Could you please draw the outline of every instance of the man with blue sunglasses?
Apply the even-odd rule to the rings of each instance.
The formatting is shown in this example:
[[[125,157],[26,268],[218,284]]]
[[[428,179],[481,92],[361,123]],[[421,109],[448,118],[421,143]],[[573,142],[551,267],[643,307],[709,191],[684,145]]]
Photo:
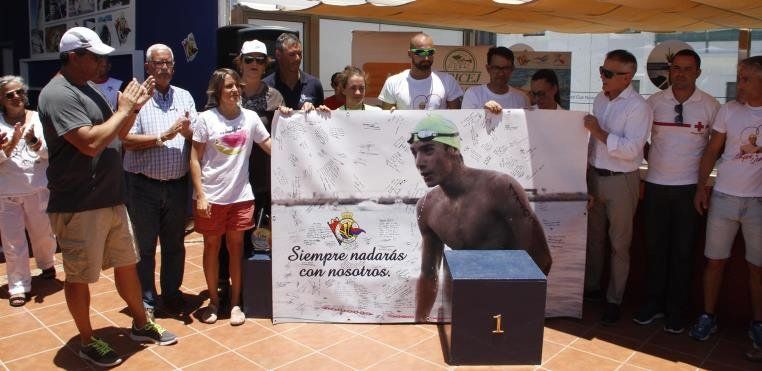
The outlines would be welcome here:
[[[411,68],[389,77],[385,82],[379,96],[383,109],[418,109],[422,110],[443,109],[460,109],[463,92],[460,86],[452,76],[446,73],[432,70],[435,51],[432,38],[423,32],[411,37],[408,54],[411,59]]]

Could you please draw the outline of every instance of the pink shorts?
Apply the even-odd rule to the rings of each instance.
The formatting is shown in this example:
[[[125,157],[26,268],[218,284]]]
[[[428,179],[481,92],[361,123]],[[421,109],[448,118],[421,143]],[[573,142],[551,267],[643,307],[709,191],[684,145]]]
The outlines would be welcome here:
[[[217,235],[221,235],[228,231],[242,231],[250,229],[254,226],[253,220],[254,204],[253,200],[224,205],[216,204],[210,204],[211,208],[210,217],[207,218],[199,213],[196,207],[196,202],[194,199],[194,206],[193,210],[194,218],[194,227],[197,232],[202,234]]]

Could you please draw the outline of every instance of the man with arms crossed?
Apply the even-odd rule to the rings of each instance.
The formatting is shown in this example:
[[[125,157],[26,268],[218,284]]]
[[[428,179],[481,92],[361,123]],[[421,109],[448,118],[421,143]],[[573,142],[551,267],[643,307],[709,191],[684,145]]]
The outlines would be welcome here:
[[[749,285],[753,318],[748,332],[754,348],[746,356],[753,360],[762,360],[762,272],[762,149],[757,142],[762,126],[762,56],[754,56],[740,62],[737,85],[737,100],[724,104],[717,114],[713,127],[710,141],[700,162],[698,182],[696,186],[695,205],[698,212],[702,214],[708,209],[705,250],[706,264],[703,275],[704,310],[688,334],[696,340],[707,340],[717,329],[716,306],[725,266],[740,226],[745,242],[745,256],[749,270]],[[722,157],[710,201],[706,186],[711,171],[721,153]]]
[[[693,205],[700,158],[709,139],[709,130],[720,105],[716,99],[696,87],[696,80],[701,74],[699,57],[693,50],[685,49],[676,53],[670,65],[670,87],[651,96],[647,101],[653,110],[653,122],[643,205],[646,230],[647,272],[647,301],[634,316],[633,321],[639,324],[646,325],[666,315],[665,331],[676,334],[684,332],[684,313],[688,304],[691,287],[693,252],[699,221],[699,215]]]
[[[472,87],[467,90],[463,98],[462,109],[469,109],[484,108],[495,114],[501,113],[502,109],[520,109],[530,107],[529,97],[521,91],[508,85],[514,70],[514,53],[509,49],[503,46],[490,48],[487,55],[487,63],[486,67],[491,81],[487,84]]]
[[[130,335],[133,340],[154,342],[164,346],[178,341],[174,335],[147,319],[141,300],[141,291],[136,269],[137,255],[125,206],[124,177],[119,150],[110,145],[117,137],[123,139],[129,131],[141,106],[148,100],[154,77],[149,77],[142,86],[133,80],[118,97],[118,111],[112,112],[106,100],[91,81],[96,76],[98,65],[105,62],[102,57],[115,49],[102,43],[96,33],[85,27],[73,27],[62,36],[59,47],[62,64],[60,74],[52,79],[43,89],[39,98],[39,113],[50,155],[47,173],[50,196],[47,210],[61,249],[66,277],[64,288],[67,305],[80,335],[81,348],[78,355],[100,366],[107,367],[119,364],[122,360],[105,341],[95,338],[90,321],[90,299],[89,284],[97,282],[101,269],[113,268],[117,291],[126,303],[133,318]]]
[[[164,44],[154,44],[147,49],[145,67],[149,75],[155,77],[155,88],[152,96],[140,111],[131,130],[123,142],[125,149],[124,166],[128,179],[128,210],[134,230],[135,239],[140,255],[140,261],[136,264],[141,283],[143,303],[149,320],[153,321],[158,298],[155,282],[155,260],[157,237],[161,244],[160,282],[163,307],[173,314],[182,314],[184,302],[180,288],[183,279],[185,258],[184,233],[187,206],[189,201],[187,176],[189,165],[190,143],[186,140],[192,138],[191,120],[197,116],[194,100],[188,91],[170,84],[174,73],[174,59],[172,50]]]
[[[385,82],[379,96],[383,109],[418,109],[422,110],[443,109],[457,109],[461,108],[462,89],[452,76],[446,73],[431,70],[435,51],[432,38],[423,32],[411,37],[408,54],[411,59],[411,68],[389,77]]]
[[[544,274],[548,274],[552,261],[542,226],[531,208],[523,188],[509,175],[493,171],[471,168],[464,165],[457,128],[453,123],[438,115],[431,115],[420,121],[413,130],[409,143],[417,167],[427,186],[434,188],[421,198],[415,207],[422,239],[422,251],[421,274],[418,281],[416,295],[416,322],[426,322],[437,295],[439,270],[445,244],[453,249],[525,249]]]
[[[584,125],[590,132],[588,151],[588,191],[593,197],[593,204],[588,215],[587,255],[585,285],[585,299],[599,300],[602,295],[600,289],[607,236],[611,244],[611,263],[605,310],[601,320],[603,325],[612,325],[620,319],[619,307],[623,297],[629,272],[630,260],[629,250],[632,238],[633,220],[639,197],[640,179],[638,169],[643,159],[643,148],[652,123],[652,110],[645,101],[630,85],[637,68],[637,61],[632,54],[624,50],[614,50],[607,54],[603,65],[599,69],[603,91],[594,99],[593,114],[584,116]]]

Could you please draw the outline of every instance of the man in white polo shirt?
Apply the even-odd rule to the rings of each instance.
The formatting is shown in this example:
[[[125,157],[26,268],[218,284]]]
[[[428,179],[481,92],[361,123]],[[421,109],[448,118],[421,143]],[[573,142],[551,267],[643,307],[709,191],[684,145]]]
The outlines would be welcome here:
[[[378,98],[382,101],[382,109],[418,109],[422,110],[443,109],[457,109],[461,108],[462,89],[452,76],[446,73],[431,70],[435,51],[432,38],[423,32],[411,37],[408,54],[411,59],[411,68],[389,77],[385,82]]]
[[[695,198],[695,206],[698,212],[703,214],[708,207],[706,243],[704,253],[707,260],[703,275],[704,311],[690,331],[691,337],[698,340],[707,340],[717,329],[717,320],[715,312],[719,291],[722,285],[723,272],[739,227],[742,231],[745,243],[745,255],[749,270],[749,282],[753,319],[749,331],[755,349],[762,348],[762,148],[758,140],[762,126],[762,56],[754,56],[740,62],[737,85],[737,101],[731,101],[722,106],[715,119],[710,141],[701,160]],[[722,156],[710,201],[705,185],[712,169],[721,152]],[[755,354],[753,350],[748,355],[751,359]]]
[[[670,65],[669,75],[671,84],[669,88],[652,95],[647,101],[653,110],[654,119],[651,134],[651,144],[647,159],[649,166],[645,185],[644,212],[646,231],[647,269],[647,300],[633,318],[636,323],[646,325],[666,315],[664,330],[675,334],[684,332],[685,319],[684,315],[691,289],[693,250],[699,225],[699,215],[693,206],[700,159],[709,140],[709,132],[720,104],[715,98],[696,87],[695,83],[700,74],[700,58],[693,50],[685,49],[676,53]]]
[[[587,256],[585,286],[585,299],[599,299],[602,295],[600,287],[607,235],[611,245],[611,264],[606,300],[607,304],[601,320],[603,325],[612,325],[620,319],[619,307],[623,297],[629,272],[630,259],[629,252],[632,236],[633,220],[639,197],[639,180],[638,168],[643,159],[643,148],[652,123],[652,110],[645,101],[630,85],[637,68],[637,61],[632,54],[624,50],[615,50],[607,53],[603,66],[599,67],[603,91],[594,99],[593,114],[584,116],[584,125],[590,132],[588,163],[588,192],[593,196],[594,200],[588,215]]]
[[[529,107],[530,103],[528,96],[522,91],[508,85],[514,70],[514,54],[509,48],[502,47],[493,47],[488,50],[486,67],[490,78],[490,83],[469,88],[464,95],[462,107],[464,109],[484,108],[496,114],[501,112],[502,109],[520,109]]]

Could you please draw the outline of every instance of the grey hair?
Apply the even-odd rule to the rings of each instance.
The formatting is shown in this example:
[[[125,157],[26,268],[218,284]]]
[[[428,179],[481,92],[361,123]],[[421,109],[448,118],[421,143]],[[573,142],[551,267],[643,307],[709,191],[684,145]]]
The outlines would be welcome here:
[[[146,51],[146,62],[151,61],[152,52],[160,50],[165,50],[169,51],[169,52],[173,62],[174,61],[174,57],[173,52],[171,48],[164,44],[157,43],[150,46]]]
[[[282,33],[276,40],[276,49],[283,51],[288,47],[295,45],[301,45],[301,42],[298,37],[291,33]]]
[[[0,90],[4,89],[7,84],[14,82],[21,84],[24,91],[28,91],[29,89],[23,78],[19,76],[11,75],[6,75],[1,77],[0,78]],[[28,98],[25,94],[24,101],[25,107],[28,103]],[[5,112],[4,106],[0,105],[0,112]]]

